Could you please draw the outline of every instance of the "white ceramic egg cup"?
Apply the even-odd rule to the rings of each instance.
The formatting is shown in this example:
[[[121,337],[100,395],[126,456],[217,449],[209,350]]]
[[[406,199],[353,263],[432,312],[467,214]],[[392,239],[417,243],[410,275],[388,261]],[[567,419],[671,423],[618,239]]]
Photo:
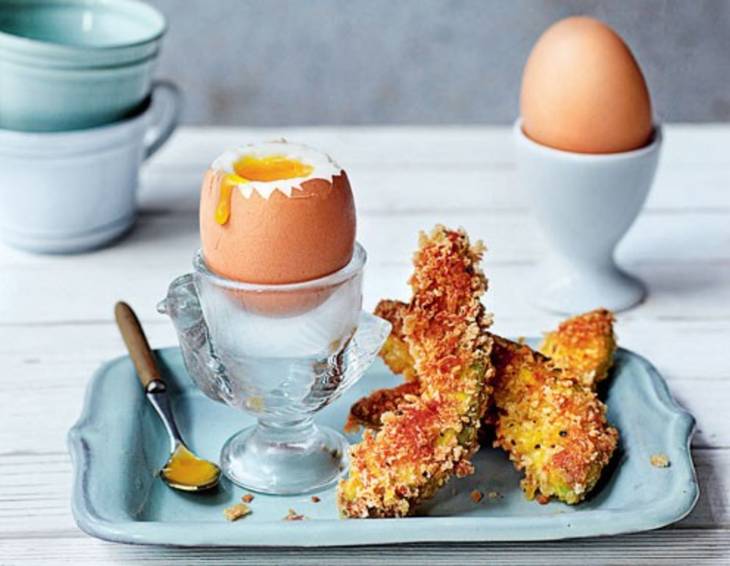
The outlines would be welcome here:
[[[637,150],[612,154],[582,154],[558,150],[541,145],[525,136],[519,119],[514,126],[514,136],[517,152],[519,180],[531,202],[532,208],[548,244],[548,253],[541,262],[530,297],[538,306],[554,312],[573,314],[599,307],[620,311],[634,307],[646,297],[647,289],[643,283],[617,266],[614,257],[615,248],[637,217],[645,201],[654,178],[662,142],[661,126],[656,125],[652,142]]]

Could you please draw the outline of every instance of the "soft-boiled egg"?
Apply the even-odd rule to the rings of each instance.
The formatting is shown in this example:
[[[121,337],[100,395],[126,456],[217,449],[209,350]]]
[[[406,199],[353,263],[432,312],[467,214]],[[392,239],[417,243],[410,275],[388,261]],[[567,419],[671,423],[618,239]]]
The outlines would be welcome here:
[[[524,70],[521,93],[522,129],[528,137],[541,144],[560,150],[583,153],[611,153],[628,151],[642,147],[649,142],[653,131],[650,96],[643,74],[629,48],[619,35],[606,24],[588,17],[571,17],[558,22],[546,30],[534,46]]]
[[[305,146],[282,141],[244,146],[225,152],[214,161],[206,173],[201,190],[200,211],[200,232],[205,263],[211,271],[228,279],[257,284],[279,284],[301,282],[322,277],[339,270],[351,260],[354,251],[356,224],[354,201],[347,175],[328,155]]]

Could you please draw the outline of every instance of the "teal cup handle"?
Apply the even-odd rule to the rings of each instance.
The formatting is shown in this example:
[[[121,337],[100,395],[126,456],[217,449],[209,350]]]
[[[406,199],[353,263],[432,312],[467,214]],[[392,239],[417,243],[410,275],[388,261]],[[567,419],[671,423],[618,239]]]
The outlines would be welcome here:
[[[150,122],[145,133],[144,146],[144,159],[149,158],[163,146],[175,130],[178,124],[182,105],[182,95],[180,90],[173,82],[165,80],[155,80],[152,89],[153,104]]]

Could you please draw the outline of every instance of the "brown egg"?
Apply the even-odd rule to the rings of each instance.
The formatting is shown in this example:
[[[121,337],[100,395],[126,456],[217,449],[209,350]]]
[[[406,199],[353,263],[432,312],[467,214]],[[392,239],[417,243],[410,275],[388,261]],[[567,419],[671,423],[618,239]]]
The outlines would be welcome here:
[[[325,276],[342,268],[351,260],[354,248],[356,224],[354,202],[348,178],[343,170],[329,179],[313,178],[305,180],[291,190],[290,196],[279,190],[274,190],[265,198],[255,189],[247,197],[236,187],[227,195],[221,195],[225,173],[211,169],[206,173],[201,193],[200,210],[200,230],[203,254],[206,264],[211,271],[226,278],[250,283],[275,284],[301,282]],[[223,224],[216,217],[218,207],[225,198],[230,198],[228,218]]]
[[[642,72],[628,47],[617,33],[600,21],[585,17],[571,17],[556,23],[546,30],[535,45],[525,66],[521,94],[522,127],[525,134],[538,143],[562,150],[581,153],[616,153],[640,148],[649,142],[653,131],[650,96]]]
[[[213,273],[232,280],[256,284],[276,284],[296,283],[317,279],[338,271],[349,263],[354,252],[356,223],[354,202],[347,174],[325,155],[305,147],[279,142],[241,148],[221,156],[205,174],[201,192],[200,209],[200,229],[203,255],[206,265]],[[227,294],[247,311],[269,316],[293,316],[317,307],[331,295],[333,287],[282,292],[278,290],[226,290]],[[299,154],[301,158],[291,158],[288,153]]]

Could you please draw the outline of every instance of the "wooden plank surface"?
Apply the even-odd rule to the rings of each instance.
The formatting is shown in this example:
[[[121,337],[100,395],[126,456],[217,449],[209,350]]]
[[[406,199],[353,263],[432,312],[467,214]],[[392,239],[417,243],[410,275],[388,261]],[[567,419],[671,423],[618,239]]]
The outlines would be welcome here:
[[[319,550],[178,550],[114,545],[90,539],[75,527],[68,506],[71,470],[65,447],[65,433],[78,416],[87,379],[102,362],[124,352],[111,316],[114,300],[125,298],[139,311],[154,346],[173,345],[175,335],[169,322],[154,310],[171,278],[189,269],[191,255],[198,245],[196,209],[198,185],[204,168],[222,148],[252,141],[285,137],[327,149],[347,168],[355,191],[359,214],[358,238],[370,252],[365,305],[370,308],[381,296],[402,297],[417,231],[438,222],[463,226],[489,245],[485,266],[492,285],[486,302],[496,317],[495,330],[508,336],[534,335],[553,326],[559,318],[535,309],[526,299],[532,272],[545,247],[529,212],[529,204],[516,186],[509,130],[502,128],[356,128],[279,130],[184,129],[144,168],[140,198],[142,211],[135,232],[113,248],[74,257],[36,257],[0,247],[0,476],[0,564],[70,561],[77,564],[247,561],[259,564],[339,564],[345,561],[368,563],[445,564],[453,561],[498,564],[581,564],[730,563],[730,432],[726,407],[730,405],[730,253],[730,127],[713,126],[668,126],[659,173],[646,208],[619,249],[619,261],[650,284],[649,301],[618,318],[620,343],[648,357],[666,377],[676,398],[696,416],[699,427],[692,446],[703,495],[694,512],[676,526],[656,532],[613,538],[561,543],[482,545],[418,545]]]
[[[0,541],[0,549],[17,561],[44,564],[58,562],[60,557],[67,562],[79,566],[109,564],[253,564],[263,566],[277,566],[293,564],[305,566],[340,566],[347,564],[381,566],[396,563],[400,566],[441,566],[459,564],[500,566],[559,564],[563,566],[585,566],[589,564],[632,566],[651,565],[724,565],[728,564],[727,533],[719,530],[665,530],[618,537],[567,542],[490,544],[421,544],[348,548],[329,548],[325,550],[290,548],[273,550],[263,549],[191,549],[157,548],[112,544],[86,537],[53,537],[7,538]]]

